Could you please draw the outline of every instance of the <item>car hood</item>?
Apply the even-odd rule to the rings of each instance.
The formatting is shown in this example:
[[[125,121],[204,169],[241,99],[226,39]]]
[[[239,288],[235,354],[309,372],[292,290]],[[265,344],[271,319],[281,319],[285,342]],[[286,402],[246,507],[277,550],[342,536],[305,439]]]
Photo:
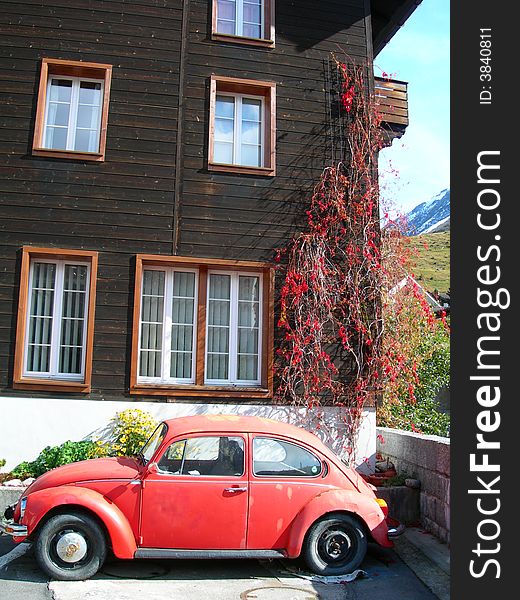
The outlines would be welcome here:
[[[37,478],[25,491],[24,496],[42,489],[81,482],[96,480],[113,480],[122,479],[127,480],[134,479],[139,474],[140,466],[137,459],[128,457],[115,457],[113,458],[103,458],[86,460],[65,465],[51,470]]]

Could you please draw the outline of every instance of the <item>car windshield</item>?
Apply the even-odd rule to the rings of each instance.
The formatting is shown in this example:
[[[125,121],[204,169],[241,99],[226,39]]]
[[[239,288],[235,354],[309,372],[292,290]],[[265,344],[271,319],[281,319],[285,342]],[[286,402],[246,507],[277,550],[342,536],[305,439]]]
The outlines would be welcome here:
[[[155,430],[151,436],[141,449],[138,456],[142,459],[144,464],[147,464],[151,459],[162,442],[163,441],[167,431],[167,426],[165,423],[161,423]]]

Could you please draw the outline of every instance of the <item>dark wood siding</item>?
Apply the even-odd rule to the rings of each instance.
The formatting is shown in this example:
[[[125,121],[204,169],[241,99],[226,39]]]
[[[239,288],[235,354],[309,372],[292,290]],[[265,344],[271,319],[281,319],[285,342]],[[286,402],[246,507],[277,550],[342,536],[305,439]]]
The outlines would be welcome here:
[[[363,0],[316,2],[312,0],[276,0],[276,45],[273,50],[212,41],[209,36],[211,24],[207,0],[191,0],[189,45],[186,72],[187,77],[183,187],[180,210],[180,254],[211,257],[259,260],[272,260],[274,248],[280,247],[301,221],[305,203],[326,161],[326,112],[324,86],[324,63],[330,52],[344,50],[355,60],[366,61],[367,51]],[[209,108],[209,79],[212,74],[276,82],[277,122],[277,174],[274,178],[209,173],[206,168],[208,131],[206,118]]]
[[[326,116],[323,63],[330,51],[343,50],[355,60],[366,60],[365,0],[276,0],[276,48],[270,49],[210,41],[211,9],[209,0],[134,0],[127,2],[92,0],[3,0],[0,16],[0,87],[4,102],[0,109],[0,209],[0,388],[2,395],[27,394],[11,389],[18,292],[21,245],[98,250],[99,264],[91,399],[122,399],[128,396],[134,257],[137,253],[172,254],[175,242],[180,255],[267,261],[301,221],[302,208],[325,163],[325,130]],[[113,69],[105,163],[96,163],[31,157],[40,62],[45,57],[113,64]],[[277,85],[277,177],[240,176],[206,171],[210,74],[274,81]],[[183,7],[188,10],[182,137],[177,141]],[[178,239],[174,239],[175,216],[179,223]],[[174,198],[177,175],[180,197]]]

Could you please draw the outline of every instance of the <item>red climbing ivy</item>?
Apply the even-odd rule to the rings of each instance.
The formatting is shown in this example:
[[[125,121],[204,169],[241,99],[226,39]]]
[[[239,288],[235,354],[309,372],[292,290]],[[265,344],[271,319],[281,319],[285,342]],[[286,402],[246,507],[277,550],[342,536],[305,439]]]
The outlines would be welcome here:
[[[314,190],[307,213],[307,226],[276,258],[283,261],[284,279],[281,291],[279,325],[282,339],[277,353],[278,399],[309,408],[320,406],[325,402],[344,407],[342,414],[347,431],[346,452],[352,455],[363,407],[379,386],[381,335],[381,282],[383,267],[381,261],[377,174],[377,154],[382,145],[380,123],[373,101],[367,93],[363,67],[350,66],[334,60],[342,81],[340,97],[341,110],[345,111],[348,124],[344,129],[347,152],[341,163],[326,168]]]
[[[377,174],[377,159],[384,142],[380,116],[365,84],[363,67],[345,64],[333,57],[341,82],[339,104],[346,121],[344,130],[346,154],[340,163],[325,168],[314,190],[306,215],[306,227],[276,257],[283,275],[278,326],[281,338],[277,352],[276,371],[278,380],[277,397],[282,402],[316,409],[325,403],[343,407],[341,413],[347,435],[344,450],[350,460],[355,458],[356,441],[364,405],[382,392],[387,384],[391,388],[403,374],[412,402],[417,381],[417,366],[408,354],[406,341],[384,341],[384,315],[400,315],[398,295],[388,293],[406,272],[410,257],[397,223],[391,223],[384,229],[385,245],[381,239]],[[420,291],[412,289],[411,293],[420,311],[433,326],[434,318]]]

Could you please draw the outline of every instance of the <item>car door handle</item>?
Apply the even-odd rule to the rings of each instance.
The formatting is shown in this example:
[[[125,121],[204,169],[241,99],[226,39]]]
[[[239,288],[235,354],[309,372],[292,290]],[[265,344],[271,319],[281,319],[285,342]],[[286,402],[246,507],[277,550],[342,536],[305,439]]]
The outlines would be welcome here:
[[[225,488],[224,490],[225,492],[234,493],[245,492],[249,488],[245,487],[232,487],[230,488]]]

